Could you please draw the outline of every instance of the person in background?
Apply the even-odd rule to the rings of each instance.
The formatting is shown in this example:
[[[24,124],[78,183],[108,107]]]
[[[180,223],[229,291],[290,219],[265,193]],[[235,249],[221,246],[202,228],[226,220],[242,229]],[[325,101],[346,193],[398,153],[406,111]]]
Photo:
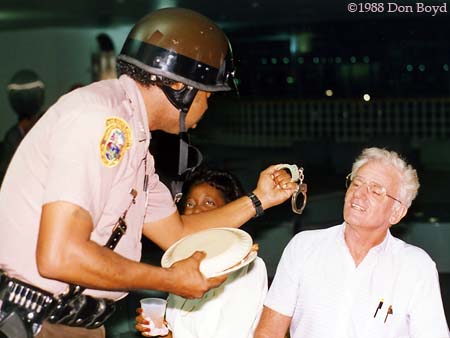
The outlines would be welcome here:
[[[418,191],[419,183],[416,171],[395,152],[377,148],[365,148],[353,164],[352,171],[347,177],[347,188],[343,211],[344,223],[327,229],[300,232],[290,242],[285,249],[268,293],[261,319],[254,338],[271,338],[284,337],[288,329],[292,338],[306,337],[310,338],[337,337],[370,338],[448,338],[449,333],[443,308],[436,265],[425,251],[392,236],[389,229],[405,216]]]
[[[114,44],[111,38],[107,33],[101,33],[96,36],[96,40],[98,45],[98,51],[92,54],[91,58],[92,72],[92,79],[94,82],[100,80],[113,79],[117,77],[116,60],[116,56]]]
[[[267,292],[267,271],[262,258],[257,257],[252,263],[230,274],[227,280],[220,286],[207,292],[201,299],[191,300],[172,294],[169,295],[166,317],[170,331],[166,337],[181,338],[230,338],[252,338],[262,310],[264,298]],[[187,215],[206,212],[216,209],[245,195],[242,185],[236,177],[227,171],[210,169],[203,167],[199,167],[187,178],[183,188],[183,197],[178,204],[180,213]],[[144,336],[151,336],[151,331],[146,325],[150,323],[142,316],[140,307],[136,319],[136,328]]]
[[[253,217],[262,215],[264,210],[287,200],[297,187],[288,174],[272,165],[261,172],[256,187],[252,192],[208,213],[179,215],[169,190],[160,181],[155,171],[154,159],[148,151],[152,130],[161,130],[182,136],[191,128],[195,128],[208,107],[208,99],[213,92],[233,90],[234,86],[234,70],[229,42],[223,31],[213,22],[197,12],[180,8],[165,8],[153,12],[141,19],[131,30],[117,59],[119,78],[99,81],[67,93],[49,108],[23,140],[6,173],[0,192],[0,264],[2,312],[0,318],[20,318],[39,338],[60,337],[105,337],[103,322],[112,314],[114,302],[124,297],[129,290],[149,289],[173,293],[189,299],[202,297],[205,292],[224,283],[226,276],[205,279],[198,267],[205,254],[198,252],[168,268],[141,263],[141,239],[143,235],[165,250],[180,238],[194,232],[213,227],[239,227]],[[45,307],[38,314],[33,295],[41,295]],[[0,320],[0,331],[9,322]],[[25,293],[18,298],[16,290],[21,290]],[[82,307],[87,299],[90,306]]]
[[[6,133],[0,147],[0,186],[8,166],[15,152],[23,138],[32,127],[40,116],[42,107],[44,103],[45,85],[36,73],[32,70],[24,69],[15,73],[9,83],[7,88],[8,98],[11,106],[18,117],[18,122],[11,127]]]
[[[234,175],[227,171],[223,170],[210,169],[204,166],[200,166],[190,174],[184,183],[183,188],[183,193],[182,197],[177,205],[180,214],[188,215],[214,209],[220,207],[245,195],[244,189],[241,183]]]

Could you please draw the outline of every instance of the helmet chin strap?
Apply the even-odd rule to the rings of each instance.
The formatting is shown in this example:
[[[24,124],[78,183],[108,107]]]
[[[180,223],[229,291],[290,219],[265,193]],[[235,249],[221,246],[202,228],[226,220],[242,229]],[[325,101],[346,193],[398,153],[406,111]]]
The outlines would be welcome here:
[[[180,142],[179,147],[178,177],[171,182],[172,195],[176,204],[182,197],[182,189],[184,181],[182,176],[185,172],[187,168],[188,160],[188,151],[189,149],[187,139],[187,132],[185,124],[185,121],[187,113],[183,110],[180,110],[179,119],[179,138]]]
[[[198,91],[198,89],[185,85],[181,90],[176,90],[171,87],[166,85],[162,85],[161,88],[168,99],[179,111],[179,137],[180,141],[179,152],[178,173],[178,177],[171,182],[171,192],[176,204],[182,197],[182,189],[184,181],[183,175],[186,171],[188,163],[188,153],[189,147],[187,138],[186,117],[192,103]]]

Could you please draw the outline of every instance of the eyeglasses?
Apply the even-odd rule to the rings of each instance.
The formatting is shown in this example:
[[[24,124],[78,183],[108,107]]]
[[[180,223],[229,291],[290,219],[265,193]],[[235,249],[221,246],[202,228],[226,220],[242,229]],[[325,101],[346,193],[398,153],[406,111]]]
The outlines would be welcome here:
[[[367,190],[369,194],[374,200],[381,201],[383,200],[385,196],[386,196],[401,204],[404,204],[400,200],[387,193],[386,188],[372,181],[367,182],[365,179],[360,176],[355,176],[351,179],[351,173],[346,176],[346,189],[357,189],[363,186],[363,185],[367,185]]]

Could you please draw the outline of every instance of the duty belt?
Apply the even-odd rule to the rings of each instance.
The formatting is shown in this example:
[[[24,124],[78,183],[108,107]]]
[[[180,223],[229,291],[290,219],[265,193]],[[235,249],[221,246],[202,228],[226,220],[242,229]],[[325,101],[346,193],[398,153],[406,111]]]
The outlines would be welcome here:
[[[82,289],[70,288],[70,292],[55,297],[48,292],[19,280],[8,276],[0,270],[1,275],[0,290],[0,336],[3,337],[2,332],[6,337],[21,338],[30,338],[38,334],[44,320],[51,323],[93,329],[100,327],[113,314],[115,309],[115,305],[113,300],[101,298],[96,298],[82,294]]]
[[[17,279],[8,277],[4,271],[0,270],[0,322],[8,320],[13,321],[13,318],[5,318],[8,316],[14,314],[19,316],[27,327],[32,330],[33,334],[36,335],[39,331],[42,323],[56,304],[55,299],[51,293],[26,283]]]
[[[16,338],[29,338],[38,334],[44,320],[53,323],[92,329],[100,327],[115,311],[115,305],[113,300],[101,298],[96,298],[83,294],[84,286],[69,284],[69,291],[56,297],[51,293],[14,278],[9,277],[4,271],[0,270],[0,337],[6,336]],[[133,188],[130,192],[133,198],[128,207],[116,223],[105,247],[114,250],[121,238],[126,233],[127,227],[125,217],[131,205],[135,203],[137,193]]]

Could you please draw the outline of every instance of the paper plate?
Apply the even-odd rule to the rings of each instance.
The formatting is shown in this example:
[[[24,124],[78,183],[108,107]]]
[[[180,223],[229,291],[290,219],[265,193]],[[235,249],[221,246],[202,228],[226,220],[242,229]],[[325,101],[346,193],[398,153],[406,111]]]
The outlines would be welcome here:
[[[240,263],[225,270],[214,275],[214,277],[224,275],[232,272],[238,270],[254,261],[257,256],[257,251],[251,251],[245,258],[240,261]]]
[[[214,228],[197,232],[181,239],[172,245],[164,254],[161,261],[161,266],[167,268],[176,262],[189,257],[196,251],[203,251],[207,254],[200,264],[200,271],[207,277],[214,277],[234,271],[250,263],[256,256],[249,260],[252,254],[249,255],[253,242],[251,236],[246,232],[242,230],[233,228]]]

